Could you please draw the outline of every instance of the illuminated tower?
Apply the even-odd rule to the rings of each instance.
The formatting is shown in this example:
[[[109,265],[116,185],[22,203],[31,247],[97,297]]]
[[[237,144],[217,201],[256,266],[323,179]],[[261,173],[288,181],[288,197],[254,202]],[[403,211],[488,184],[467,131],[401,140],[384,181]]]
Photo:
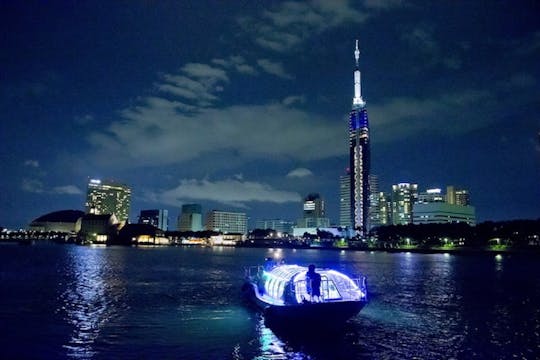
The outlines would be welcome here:
[[[103,181],[96,179],[90,179],[88,186],[86,204],[86,213],[89,214],[103,215],[107,214],[110,215],[114,214],[120,222],[122,226],[127,223],[130,209],[131,189],[126,185],[110,181]]]
[[[359,53],[358,40],[356,40],[356,48],[354,52],[356,66],[354,72],[354,95],[352,107],[349,118],[349,148],[350,186],[350,195],[351,215],[353,227],[360,232],[361,235],[366,235],[369,228],[369,210],[370,204],[369,200],[370,190],[369,186],[370,164],[370,155],[369,128],[367,111],[365,106],[366,104],[361,95],[361,74],[359,68]]]

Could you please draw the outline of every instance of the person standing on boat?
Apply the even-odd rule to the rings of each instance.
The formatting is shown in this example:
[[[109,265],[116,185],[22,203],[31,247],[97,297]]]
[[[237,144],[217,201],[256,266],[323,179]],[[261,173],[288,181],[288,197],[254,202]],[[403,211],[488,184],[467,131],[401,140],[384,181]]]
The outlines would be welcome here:
[[[321,279],[321,275],[315,271],[315,265],[311,264],[308,268],[308,272],[306,274],[306,285],[307,291],[311,298],[310,301],[315,302],[313,301],[320,302],[321,300],[320,293]]]

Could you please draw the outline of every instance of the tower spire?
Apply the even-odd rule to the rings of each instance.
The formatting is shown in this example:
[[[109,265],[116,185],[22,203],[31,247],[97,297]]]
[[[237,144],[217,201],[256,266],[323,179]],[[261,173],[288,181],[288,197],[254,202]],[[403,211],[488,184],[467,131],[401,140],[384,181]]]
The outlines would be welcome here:
[[[358,40],[356,40],[356,48],[354,53],[356,62],[356,68],[360,67],[359,66],[359,55],[360,53],[358,44]]]
[[[360,53],[358,44],[358,40],[356,40],[356,47],[354,53],[356,63],[356,67],[354,73],[354,89],[353,108],[356,108],[365,106],[365,102],[362,98],[361,91],[361,74],[359,68],[359,57]]]

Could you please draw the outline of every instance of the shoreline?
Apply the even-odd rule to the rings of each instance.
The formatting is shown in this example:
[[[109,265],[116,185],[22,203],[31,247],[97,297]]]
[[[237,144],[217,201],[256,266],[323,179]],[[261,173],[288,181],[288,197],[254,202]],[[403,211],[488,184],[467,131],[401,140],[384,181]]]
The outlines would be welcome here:
[[[226,247],[247,248],[286,249],[345,251],[352,251],[375,252],[398,253],[437,254],[466,255],[476,255],[480,254],[493,255],[525,255],[540,256],[540,247],[533,246],[525,248],[492,249],[480,247],[465,247],[443,248],[392,248],[378,247],[374,248],[362,247],[345,247],[315,246],[292,244],[285,243],[277,244],[272,244],[266,243],[262,244],[246,243],[239,243],[235,245],[213,245],[217,247],[222,246]],[[50,240],[36,239],[11,239],[9,240],[0,240],[0,245],[13,245],[30,246],[42,244],[89,246],[70,242],[62,242]],[[101,244],[103,246],[129,246],[127,247],[147,246],[164,247],[168,246],[175,247],[207,247],[210,245],[198,245],[194,244],[190,245],[178,244],[141,244],[137,245]]]

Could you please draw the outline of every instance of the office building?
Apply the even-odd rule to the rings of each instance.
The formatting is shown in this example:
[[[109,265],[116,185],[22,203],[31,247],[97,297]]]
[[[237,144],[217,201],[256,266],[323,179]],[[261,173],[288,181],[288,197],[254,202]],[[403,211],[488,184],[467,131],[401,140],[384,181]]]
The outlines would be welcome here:
[[[403,225],[413,223],[413,206],[418,197],[418,185],[409,183],[400,183],[392,186],[392,194],[391,198],[392,206],[392,225]]]
[[[356,65],[354,72],[354,95],[352,107],[349,118],[349,157],[350,179],[350,200],[352,223],[353,227],[363,235],[367,234],[369,219],[369,199],[370,151],[370,145],[368,115],[366,108],[366,104],[362,97],[361,90],[361,74],[359,68],[359,49],[357,40],[354,54]]]
[[[380,216],[379,193],[379,187],[378,176],[370,174],[368,178],[369,178],[369,213],[367,227],[368,231],[373,228],[381,225]]]
[[[155,209],[151,210],[143,210],[140,212],[138,224],[148,224],[153,226],[161,230],[166,231],[168,230],[168,210],[164,209]]]
[[[428,189],[424,192],[419,193],[417,203],[427,203],[442,202],[446,202],[446,198],[442,193],[441,189],[437,188],[432,188],[434,189]]]
[[[232,233],[247,234],[247,217],[246,213],[212,210],[207,214],[206,223],[206,229],[212,231],[216,231],[221,232],[225,234]]]
[[[475,207],[468,205],[464,206],[455,204],[449,204],[445,202],[428,202],[423,203],[418,203],[414,205],[413,220],[414,224],[452,223],[465,223],[472,226],[476,225],[475,212]]]
[[[392,224],[391,209],[391,199],[385,192],[371,192],[370,197],[371,204],[370,209],[370,229],[378,227]]]
[[[453,186],[448,186],[446,195],[442,194],[441,189],[429,189],[425,192],[419,194],[417,203],[414,204],[413,219],[413,223],[418,224],[449,223],[465,223],[471,225],[476,225],[475,208],[470,205],[470,199],[468,191],[463,189],[457,189]]]
[[[464,206],[470,205],[470,196],[468,190],[462,189],[457,189],[453,186],[447,186],[446,202],[449,204],[452,204]]]
[[[203,231],[202,220],[202,208],[200,204],[184,204],[181,209],[181,213],[178,218],[178,230],[186,232],[187,231]]]
[[[304,199],[303,206],[303,217],[297,221],[297,227],[307,228],[314,227],[328,227],[330,222],[328,218],[325,215],[325,205],[324,201],[319,194],[315,193],[311,193]]]
[[[256,224],[256,228],[264,230],[269,229],[273,230],[282,234],[292,234],[293,222],[291,221],[280,219],[265,219],[261,220],[258,220]]]
[[[86,203],[85,205],[87,214],[101,215],[114,214],[116,218],[122,226],[127,223],[130,209],[131,189],[126,185],[111,181],[102,181],[98,179],[90,179],[88,185]]]
[[[340,176],[340,188],[339,211],[340,217],[339,223],[340,227],[352,229],[353,227],[352,221],[351,194],[351,182],[350,171],[347,171],[347,174]]]

